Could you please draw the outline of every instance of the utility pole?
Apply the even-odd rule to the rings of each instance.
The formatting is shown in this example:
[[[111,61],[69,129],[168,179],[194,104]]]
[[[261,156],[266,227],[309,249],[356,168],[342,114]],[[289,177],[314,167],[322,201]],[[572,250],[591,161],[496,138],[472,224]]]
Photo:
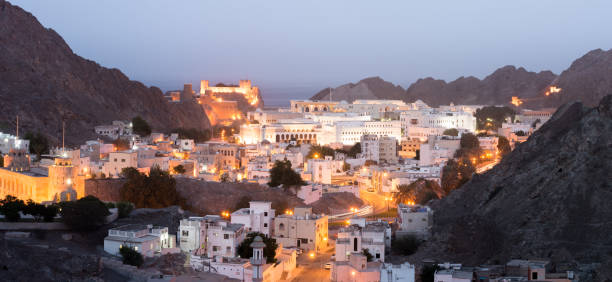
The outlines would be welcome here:
[[[19,117],[17,114],[16,119],[16,137],[19,138]]]

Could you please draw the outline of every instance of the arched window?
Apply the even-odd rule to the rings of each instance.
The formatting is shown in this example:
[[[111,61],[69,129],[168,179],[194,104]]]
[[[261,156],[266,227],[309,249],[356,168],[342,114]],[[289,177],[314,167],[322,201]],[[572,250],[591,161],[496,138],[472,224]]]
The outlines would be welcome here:
[[[285,225],[282,223],[279,224],[279,229],[280,231],[284,231],[285,229]]]

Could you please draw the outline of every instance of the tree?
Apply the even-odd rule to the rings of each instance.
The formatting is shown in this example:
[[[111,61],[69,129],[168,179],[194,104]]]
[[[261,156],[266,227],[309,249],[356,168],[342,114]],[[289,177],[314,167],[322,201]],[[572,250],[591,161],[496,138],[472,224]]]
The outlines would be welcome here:
[[[126,264],[138,267],[142,265],[144,261],[142,254],[141,254],[133,248],[125,246],[121,246],[119,250],[123,260],[123,263]]]
[[[107,216],[110,214],[105,204],[97,198],[90,195],[76,201],[68,202],[64,202],[60,203],[61,209],[60,213],[65,224],[77,231],[88,231],[95,230],[104,224]]]
[[[132,119],[132,124],[133,132],[138,135],[143,137],[148,136],[151,134],[151,129],[149,125],[144,119],[139,116],[137,116]]]
[[[116,206],[118,210],[118,218],[124,218],[129,216],[132,211],[134,207],[134,206],[132,203],[128,202],[118,202],[117,201]]]
[[[482,130],[496,130],[501,127],[502,123],[509,117],[514,118],[515,113],[510,107],[504,107],[489,106],[477,109],[474,115],[477,121],[477,129]]]
[[[373,256],[369,251],[369,249],[365,248],[367,249],[363,249],[362,254],[367,257],[367,262],[371,262],[373,260]]]
[[[511,148],[510,143],[507,138],[506,138],[503,136],[499,136],[497,148],[500,153],[501,156],[503,157],[509,153],[511,152]]]
[[[119,139],[115,139],[112,143],[116,151],[125,151],[130,149],[130,146],[128,141],[123,139],[117,138]]]
[[[406,255],[406,256],[414,254],[417,250],[421,242],[416,236],[412,235],[405,235],[400,237],[396,237],[392,242],[392,250],[396,251],[398,254],[402,255]]]
[[[472,163],[469,159],[463,158],[458,161],[451,159],[447,162],[443,169],[441,183],[442,181],[442,188],[446,194],[460,187],[470,179],[471,179],[472,174],[476,171]]]
[[[250,206],[250,201],[252,201],[252,199],[250,196],[246,195],[240,198],[236,204],[233,210],[235,211],[244,208],[249,208]]]
[[[426,265],[422,268],[420,276],[420,281],[425,282],[434,282],[434,280],[435,272],[441,269],[437,264],[432,264],[434,265]]]
[[[180,165],[178,165],[173,168],[173,172],[176,174],[184,174],[186,171],[184,167],[185,166],[178,164]]]
[[[477,137],[471,133],[467,133],[462,135],[460,142],[460,148],[456,151],[455,156],[458,159],[466,159],[478,161],[480,160],[480,155],[482,154],[482,150],[480,147],[480,143]]]
[[[357,142],[351,147],[347,154],[349,156],[353,158],[355,158],[357,155],[358,154],[362,152],[360,142]]]
[[[292,169],[291,161],[287,160],[282,161],[278,160],[274,163],[274,167],[270,171],[270,182],[267,184],[272,187],[276,187],[282,184],[285,189],[294,186],[299,186],[304,184],[304,182],[299,174]]]
[[[33,154],[36,154],[38,160],[39,158],[40,160],[40,156],[49,152],[49,144],[48,140],[44,135],[39,132],[35,133],[29,132],[24,135],[24,139],[29,140],[29,152]]]
[[[333,157],[335,152],[332,148],[325,146],[324,146],[315,145],[311,146],[310,150],[306,157],[308,159],[322,159],[326,156],[331,156]]]
[[[59,207],[54,204],[46,206],[41,204],[36,203],[30,199],[26,203],[24,211],[25,214],[29,214],[34,217],[36,221],[40,221],[41,219],[46,222],[52,222],[55,217],[59,211]]]
[[[179,205],[185,209],[189,208],[185,199],[180,195],[176,189],[176,180],[165,171],[161,170],[158,166],[153,166],[148,175],[143,173],[139,173],[132,171],[126,175],[127,180],[120,189],[121,200],[133,203],[136,208],[163,208],[174,205]]]
[[[449,128],[451,129],[447,129],[443,131],[443,135],[452,136],[458,136],[459,132],[458,130],[454,128]]]
[[[26,206],[23,200],[21,200],[14,196],[10,195],[6,195],[4,199],[0,201],[1,206],[0,208],[0,212],[4,215],[6,220],[10,222],[15,222],[20,220],[21,216],[19,212],[22,212],[26,210]]]
[[[237,249],[237,254],[242,258],[250,258],[254,252],[250,246],[256,236],[260,236],[263,240],[263,241],[266,246],[264,247],[263,254],[266,258],[266,263],[272,263],[276,262],[275,254],[278,247],[276,240],[262,233],[256,232],[252,232],[247,234],[246,238],[240,244]]]
[[[411,201],[420,204],[426,204],[430,200],[439,198],[435,191],[441,191],[441,189],[437,182],[420,178],[408,185],[404,184],[398,186],[398,192],[394,192],[394,198],[397,204],[404,203]]]

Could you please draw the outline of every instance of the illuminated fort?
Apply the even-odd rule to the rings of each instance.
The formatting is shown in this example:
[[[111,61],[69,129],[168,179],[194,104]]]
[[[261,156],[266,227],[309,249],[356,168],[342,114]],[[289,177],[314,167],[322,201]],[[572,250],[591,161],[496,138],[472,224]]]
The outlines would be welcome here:
[[[221,123],[231,123],[239,120],[243,120],[247,112],[263,106],[260,96],[260,92],[258,86],[253,86],[250,80],[240,80],[238,85],[230,85],[218,84],[212,87],[207,79],[200,82],[200,90],[197,95],[193,89],[191,84],[185,84],[182,91],[171,92],[168,98],[174,102],[188,101],[194,99],[202,106],[213,125]]]

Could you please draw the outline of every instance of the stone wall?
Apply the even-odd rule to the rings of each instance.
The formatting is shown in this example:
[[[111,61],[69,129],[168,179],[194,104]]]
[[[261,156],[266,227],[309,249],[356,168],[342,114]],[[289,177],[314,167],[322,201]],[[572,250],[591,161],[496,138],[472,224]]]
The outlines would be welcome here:
[[[68,230],[71,229],[62,222],[0,222],[0,230]]]
[[[84,191],[85,195],[91,195],[96,197],[103,201],[110,202],[115,202],[120,201],[120,189],[125,182],[125,179],[89,179],[85,181],[85,186]]]

